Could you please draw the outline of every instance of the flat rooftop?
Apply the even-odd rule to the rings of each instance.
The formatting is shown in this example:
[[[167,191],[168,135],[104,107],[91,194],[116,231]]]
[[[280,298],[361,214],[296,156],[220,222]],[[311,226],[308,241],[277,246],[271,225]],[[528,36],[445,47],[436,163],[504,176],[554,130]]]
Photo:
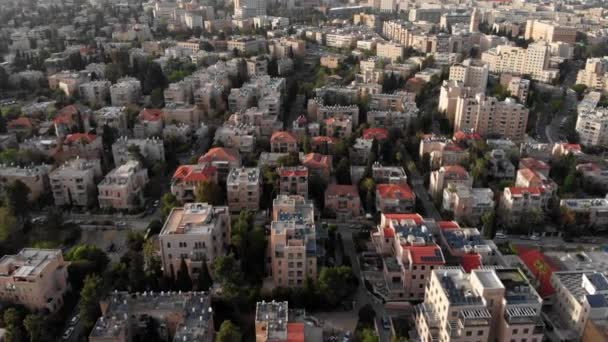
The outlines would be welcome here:
[[[62,256],[61,250],[51,249],[44,249],[26,248],[21,250],[18,254],[12,255],[5,255],[0,260],[0,277],[32,277],[39,274],[48,266],[50,262]]]
[[[228,208],[224,206],[215,207],[206,203],[187,203],[183,208],[174,208],[169,215],[161,232],[160,235],[175,234],[210,234],[216,225],[218,215],[224,214],[228,216]]]

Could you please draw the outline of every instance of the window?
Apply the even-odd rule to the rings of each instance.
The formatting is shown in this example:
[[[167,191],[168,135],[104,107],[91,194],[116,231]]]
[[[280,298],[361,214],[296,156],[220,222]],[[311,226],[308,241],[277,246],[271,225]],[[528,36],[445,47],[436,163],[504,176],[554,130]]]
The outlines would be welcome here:
[[[477,333],[477,336],[482,336],[484,332],[483,330],[479,330]]]
[[[171,248],[171,244],[169,241],[167,244],[167,248]]]
[[[529,328],[526,328],[523,330],[524,334],[528,334],[529,332]]]
[[[512,334],[514,335],[518,334],[518,329],[513,329]]]
[[[472,336],[472,332],[470,331],[466,331],[466,336]]]

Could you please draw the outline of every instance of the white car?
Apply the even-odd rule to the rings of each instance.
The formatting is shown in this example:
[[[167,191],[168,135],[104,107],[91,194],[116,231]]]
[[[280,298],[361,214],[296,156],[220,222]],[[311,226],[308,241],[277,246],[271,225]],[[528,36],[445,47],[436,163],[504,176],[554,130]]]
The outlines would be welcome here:
[[[505,234],[501,233],[496,233],[495,238],[498,239],[505,239],[507,236]]]
[[[535,241],[539,241],[540,239],[540,237],[536,235],[531,235],[530,238],[530,240]]]
[[[69,340],[72,335],[74,331],[74,327],[69,327],[64,333],[62,336],[62,339],[65,340]]]

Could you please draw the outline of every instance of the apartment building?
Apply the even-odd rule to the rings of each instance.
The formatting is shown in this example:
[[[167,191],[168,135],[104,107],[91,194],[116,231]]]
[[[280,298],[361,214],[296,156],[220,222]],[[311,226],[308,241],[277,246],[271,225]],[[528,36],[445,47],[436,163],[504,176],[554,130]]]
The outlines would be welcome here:
[[[382,166],[379,162],[375,162],[372,166],[372,178],[377,185],[382,183],[389,184],[407,184],[407,176],[403,167],[395,166]]]
[[[6,187],[11,185],[16,181],[20,181],[26,185],[29,190],[28,199],[30,202],[34,202],[38,200],[42,194],[47,192],[49,188],[49,172],[51,167],[46,165],[42,165],[30,167],[22,167],[16,166],[0,165],[0,193],[5,194]]]
[[[116,140],[112,146],[112,151],[114,163],[116,165],[121,165],[132,159],[137,158],[137,155],[132,151],[135,151],[141,155],[147,163],[161,163],[165,161],[165,153],[163,141],[156,137],[141,139],[130,138],[123,136]]]
[[[520,222],[525,214],[530,213],[533,211],[543,211],[546,207],[551,194],[542,187],[506,187],[501,196],[498,209],[500,217],[503,223],[512,225]]]
[[[487,82],[489,71],[489,67],[485,64],[478,60],[470,59],[471,58],[465,60],[461,63],[450,66],[449,73],[449,81],[461,82],[463,86],[472,88],[476,92],[485,92],[487,86]]]
[[[149,109],[145,108],[138,113],[137,121],[134,125],[133,129],[135,138],[140,139],[149,138],[155,136],[161,136],[163,127],[162,116],[162,110],[158,109]]]
[[[320,122],[329,118],[348,118],[352,123],[352,127],[358,127],[359,109],[357,105],[341,106],[332,106],[323,104],[323,100],[319,98],[320,99],[311,99],[308,103],[308,113],[307,117],[310,122]]]
[[[266,40],[257,38],[247,37],[233,37],[227,41],[227,50],[231,52],[233,51],[237,51],[241,54],[246,55],[252,55],[257,54],[266,50]]]
[[[311,175],[315,175],[327,183],[331,180],[330,179],[332,168],[332,155],[325,155],[318,153],[308,153],[300,156],[300,161],[303,166],[306,167]]]
[[[387,59],[393,62],[404,58],[404,47],[399,44],[389,42],[385,43],[377,43],[376,48],[376,54],[378,57]]]
[[[415,100],[415,94],[404,91],[400,91],[390,94],[384,93],[371,95],[369,99],[369,106],[370,110],[379,111],[402,112],[406,112],[416,107]]]
[[[402,112],[400,111],[377,111],[373,110],[367,112],[367,123],[372,127],[382,127],[403,129],[407,130],[411,125],[417,118],[418,111],[414,103],[414,107],[407,111]]]
[[[496,135],[516,141],[522,141],[525,135],[529,111],[526,106],[518,103],[512,98],[508,98],[503,101],[499,101],[495,98],[486,96],[481,93],[472,98],[459,98],[456,105],[456,110],[454,126],[455,132],[460,130],[467,131],[474,131],[483,136],[492,135]]]
[[[606,230],[608,226],[608,197],[604,198],[576,199],[566,199],[560,201],[560,207],[566,210],[570,213],[574,214],[575,222],[576,224],[587,227],[592,227],[598,230]]]
[[[127,108],[123,106],[124,107],[104,107],[94,112],[94,119],[97,124],[97,131],[98,135],[102,135],[104,126],[116,129],[120,135],[127,135],[128,131],[127,122]]]
[[[55,158],[57,154],[61,152],[61,137],[41,136],[33,136],[22,141],[19,145],[19,150],[26,150],[41,154],[49,158]]]
[[[416,197],[414,193],[406,183],[400,184],[377,184],[376,189],[375,200],[376,210],[385,213],[410,213],[414,211],[415,207]]]
[[[456,221],[442,221],[438,223],[439,227],[439,237],[444,253],[449,256],[452,260],[458,260],[458,262],[467,273],[474,269],[478,269],[482,267],[484,261],[491,263],[493,260],[486,260],[491,258],[495,253],[492,248],[483,239],[480,232],[477,228],[462,228]]]
[[[571,44],[575,44],[576,42],[577,28],[569,26],[564,26],[554,22],[543,21],[539,20],[527,20],[524,37],[527,40],[531,39],[535,41],[541,40],[549,43],[560,42]]]
[[[494,199],[494,194],[492,190],[488,188],[473,188],[460,184],[447,186],[443,191],[442,209],[453,213],[454,220],[458,222],[476,224],[480,223],[481,217],[487,213],[493,213],[495,204]]]
[[[235,125],[245,124],[255,126],[259,128],[260,137],[270,138],[274,132],[281,131],[283,127],[283,123],[279,119],[277,115],[270,114],[267,110],[262,110],[255,107],[251,107],[244,110],[240,111],[233,114],[229,117],[228,122]]]
[[[225,254],[230,243],[231,230],[229,210],[227,206],[215,206],[205,203],[188,203],[181,207],[172,209],[159,235],[160,252],[165,276],[175,276],[180,269],[181,259],[185,261],[192,279],[196,279],[201,270],[202,262],[212,265],[216,258]]]
[[[60,137],[64,137],[70,133],[82,132],[86,132],[90,131],[90,110],[86,107],[78,105],[69,105],[60,109],[55,115],[53,119],[53,123],[55,128],[55,134]]]
[[[490,73],[512,73],[524,75],[528,75],[534,80],[542,82],[549,83],[557,77],[560,72],[556,69],[548,69],[550,56],[549,47],[544,41],[531,44],[526,48],[507,45],[500,45],[483,53],[481,58],[483,62],[488,64]]]
[[[93,81],[81,84],[78,89],[82,101],[91,105],[105,105],[110,97],[110,93],[111,83],[105,80],[100,80],[98,81]]]
[[[391,298],[403,300],[422,300],[432,270],[445,264],[445,259],[441,249],[434,241],[430,224],[434,223],[426,221],[418,214],[410,214],[382,213],[380,223],[377,227],[377,231],[372,233],[372,240],[378,253],[383,256],[384,270],[384,277]]]
[[[603,91],[608,90],[608,81],[606,74],[608,71],[608,57],[601,57],[599,58],[588,58],[585,65],[585,68],[578,71],[576,82],[576,84],[581,84],[586,85],[590,89],[598,91]]]
[[[144,188],[148,181],[148,174],[146,169],[136,160],[130,160],[109,172],[105,177],[98,185],[98,195],[99,207],[103,209],[108,208],[123,210],[130,210],[140,208],[144,203]]]
[[[326,119],[322,121],[322,125],[324,128],[327,135],[341,139],[348,137],[352,135],[353,127],[352,118],[344,116],[340,116],[338,117],[331,117]]]
[[[273,202],[273,212],[269,244],[273,282],[276,287],[303,287],[308,279],[315,281],[317,277],[317,255],[316,232],[314,217],[314,205],[312,201],[307,200],[302,196],[295,196],[279,195]]]
[[[271,152],[278,153],[297,153],[299,149],[298,146],[298,137],[292,133],[287,131],[279,131],[273,133],[270,139]]]
[[[469,174],[461,165],[449,165],[447,166],[443,166],[438,170],[432,172],[430,179],[430,192],[433,198],[437,200],[442,198],[443,194],[443,190],[451,184],[455,185],[460,184],[464,185],[468,187],[472,187],[473,181],[472,177]]]
[[[183,80],[178,82],[172,83],[164,90],[164,100],[167,104],[171,103],[185,105],[190,103],[193,99],[193,88],[191,83],[185,80]]]
[[[581,145],[595,146],[597,145],[604,146],[608,145],[608,109],[599,107],[592,110],[584,111],[579,111],[577,118],[575,129],[579,136]]]
[[[471,97],[477,94],[476,89],[469,87],[465,87],[463,83],[459,81],[449,80],[444,80],[440,88],[440,95],[438,105],[438,110],[444,113],[452,124],[455,120],[457,105],[460,98],[465,97]]]
[[[96,197],[96,180],[102,176],[101,161],[98,159],[89,160],[77,158],[69,161],[60,166],[51,172],[49,176],[51,190],[53,194],[54,202],[56,206],[74,206],[87,207],[95,203]]]
[[[558,314],[566,326],[574,332],[576,338],[580,338],[583,334],[586,324],[591,321],[605,321],[608,317],[608,303],[606,296],[608,289],[608,280],[605,275],[594,270],[579,270],[575,271],[564,271],[552,272],[550,281],[555,291],[553,298],[554,302],[554,312]]]
[[[356,35],[348,33],[340,34],[342,33],[326,33],[325,36],[325,46],[332,47],[340,49],[350,49],[355,47],[356,43],[358,37]]]
[[[194,105],[175,103],[168,103],[162,110],[162,119],[165,124],[178,124],[180,123],[196,127],[200,126],[202,118],[201,117],[201,110]]]
[[[492,149],[490,152],[488,162],[488,174],[495,179],[513,179],[515,174],[515,167],[511,161],[509,157],[505,151],[501,149]]]
[[[259,131],[259,127],[248,124],[243,124],[235,125],[227,123],[217,129],[214,138],[214,143],[220,143],[227,148],[231,149],[235,149],[242,153],[248,154],[254,152],[256,144],[256,137],[260,135]]]
[[[590,163],[578,164],[575,169],[582,174],[584,179],[592,184],[595,184],[604,187],[608,187],[608,168],[604,166],[601,166],[595,163],[591,162]]]
[[[50,90],[61,90],[66,96],[71,97],[75,95],[79,88],[80,84],[87,82],[89,78],[86,74],[86,72],[62,71],[61,72],[48,76],[48,82]]]
[[[219,177],[218,178],[225,181],[231,169],[240,167],[242,163],[241,157],[238,151],[232,149],[220,147],[213,147],[198,159],[198,164],[209,164],[217,168]]]
[[[140,99],[142,95],[141,90],[141,85],[140,81],[134,78],[128,77],[117,80],[119,81],[115,84],[110,87],[110,94],[112,106],[127,106],[134,105],[138,104]]]
[[[360,216],[362,211],[359,193],[356,186],[352,185],[341,185],[333,183],[328,185],[324,195],[325,200],[324,205],[325,209],[328,209],[335,213],[337,219],[341,221],[349,220]]]
[[[538,187],[542,188],[550,196],[556,193],[559,186],[550,178],[541,173],[539,173],[531,169],[524,168],[520,168],[517,172],[515,182],[515,186],[518,187],[528,188],[531,187]]]
[[[277,173],[279,177],[279,193],[286,195],[299,195],[305,198],[308,198],[308,182],[309,172],[307,168],[303,166],[297,166],[293,167],[283,167],[277,168]]]
[[[289,340],[304,341],[308,340],[308,335],[305,331],[305,323],[299,322],[290,322],[291,320],[287,301],[277,302],[273,300],[272,302],[261,301],[256,303],[255,324],[256,342],[289,341]]]
[[[195,165],[181,165],[175,171],[171,180],[171,193],[181,202],[193,201],[196,197],[196,193],[199,187],[205,182],[218,183],[218,171],[216,167],[210,164],[197,164]]]
[[[64,261],[61,250],[25,248],[15,255],[5,255],[0,260],[0,299],[4,302],[25,306],[30,310],[47,310],[54,314],[63,306],[63,297],[69,289],[68,276],[68,262]]]
[[[338,69],[343,61],[344,60],[344,56],[337,54],[326,54],[320,57],[320,65],[329,69]]]
[[[229,174],[226,182],[227,196],[227,200],[228,206],[231,212],[239,212],[247,210],[256,211],[259,209],[261,194],[262,196],[262,185],[261,172],[259,168],[232,168]]]
[[[247,59],[246,62],[247,77],[261,76],[268,75],[268,61],[265,57],[259,56],[255,56]]]
[[[415,313],[416,329],[423,342],[436,340],[445,341],[520,341],[539,342],[543,340],[544,325],[540,315],[542,300],[522,272],[517,269],[473,269],[469,275],[460,267],[447,267],[432,271],[423,303],[416,306]]]

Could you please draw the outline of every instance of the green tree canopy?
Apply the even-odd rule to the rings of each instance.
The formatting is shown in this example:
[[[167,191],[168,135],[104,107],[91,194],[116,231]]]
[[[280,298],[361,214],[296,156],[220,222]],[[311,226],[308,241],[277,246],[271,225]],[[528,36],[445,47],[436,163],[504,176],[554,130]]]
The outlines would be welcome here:
[[[240,329],[234,324],[231,321],[227,320],[221,324],[220,328],[216,337],[216,342],[240,342],[242,339],[242,335]]]

